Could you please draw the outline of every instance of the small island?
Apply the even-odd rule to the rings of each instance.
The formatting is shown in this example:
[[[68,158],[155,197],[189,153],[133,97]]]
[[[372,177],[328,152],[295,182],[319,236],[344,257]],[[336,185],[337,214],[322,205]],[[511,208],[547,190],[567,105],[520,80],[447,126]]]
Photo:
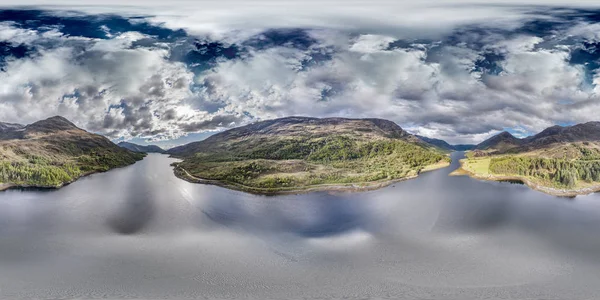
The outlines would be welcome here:
[[[183,160],[174,164],[174,172],[178,177],[191,182],[211,184],[257,194],[281,194],[328,190],[349,191],[376,189],[398,181],[413,178],[422,172],[448,166],[450,159],[446,152],[410,134],[391,121],[379,119],[360,119],[289,117],[259,122],[232,129],[213,135],[205,140],[170,149],[166,152]]]
[[[600,122],[590,122],[566,127],[556,126],[550,127],[536,135],[519,140],[506,131],[479,144],[474,150],[467,153],[466,158],[460,161],[461,167],[450,175],[467,175],[477,179],[497,181],[516,181],[521,182],[533,189],[552,195],[570,197],[587,194],[600,191]]]
[[[57,116],[26,125],[7,123],[0,123],[0,190],[17,187],[48,188],[58,188],[70,183],[83,176],[98,172],[103,172],[115,168],[130,165],[143,158],[146,154],[133,152],[116,145],[104,136],[93,134],[79,128],[63,117]]]

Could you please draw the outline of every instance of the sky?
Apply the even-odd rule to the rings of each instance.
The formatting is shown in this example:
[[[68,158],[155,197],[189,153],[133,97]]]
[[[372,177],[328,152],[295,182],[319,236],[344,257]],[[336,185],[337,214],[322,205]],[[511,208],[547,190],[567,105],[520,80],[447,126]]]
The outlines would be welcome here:
[[[105,135],[116,141],[126,140],[144,144],[151,143],[170,147],[201,139],[221,130],[262,120],[295,115],[319,117],[380,118],[392,120],[411,133],[443,139],[451,143],[476,143],[505,130],[522,137],[538,132],[549,126],[599,121],[600,101],[600,7],[592,1],[448,1],[444,0],[410,1],[172,1],[87,1],[0,1],[0,121],[26,124],[55,115],[62,115],[84,129]]]

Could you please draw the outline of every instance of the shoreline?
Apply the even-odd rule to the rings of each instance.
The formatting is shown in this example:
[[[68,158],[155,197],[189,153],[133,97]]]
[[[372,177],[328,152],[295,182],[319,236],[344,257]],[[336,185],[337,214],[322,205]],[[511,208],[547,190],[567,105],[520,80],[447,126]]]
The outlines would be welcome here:
[[[449,176],[467,176],[474,179],[486,181],[502,182],[505,181],[519,181],[528,187],[532,189],[552,196],[573,198],[572,197],[587,195],[598,192],[600,192],[600,184],[588,187],[570,190],[568,189],[558,189],[545,186],[536,183],[525,177],[517,175],[482,175],[471,172],[463,168],[464,159],[459,160],[460,167],[450,173]]]
[[[361,192],[375,190],[386,187],[392,184],[416,178],[422,173],[436,170],[448,167],[452,164],[448,162],[446,163],[439,163],[427,166],[421,170],[418,174],[396,179],[382,181],[362,182],[339,184],[335,183],[329,184],[323,184],[300,187],[288,188],[278,188],[274,189],[250,187],[239,184],[200,178],[192,175],[184,169],[175,164],[173,171],[176,177],[191,183],[203,184],[219,186],[227,189],[239,191],[257,195],[270,196],[282,195],[303,194],[314,192]]]
[[[34,185],[23,184],[5,183],[0,183],[0,192],[12,189],[23,189],[46,190],[57,190],[68,185],[73,183],[82,178],[94,174],[107,172],[118,168],[114,168],[106,171],[93,171],[85,173],[78,177],[70,181],[61,183],[62,184],[54,186]],[[127,166],[122,166],[125,167]],[[123,167],[118,167],[121,168]]]
[[[45,190],[57,190],[75,182],[82,178],[95,174],[108,172],[109,171],[130,166],[136,163],[141,160],[137,161],[128,165],[112,168],[108,170],[104,171],[92,171],[84,173],[70,181],[61,183],[61,184],[55,186],[33,185],[26,184],[4,183],[0,183],[0,192],[12,189],[22,189]]]

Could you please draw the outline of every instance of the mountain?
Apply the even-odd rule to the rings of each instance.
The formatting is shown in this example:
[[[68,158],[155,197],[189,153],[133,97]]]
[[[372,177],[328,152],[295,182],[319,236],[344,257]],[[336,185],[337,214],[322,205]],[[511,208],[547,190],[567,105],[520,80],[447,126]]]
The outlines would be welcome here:
[[[326,188],[356,188],[379,185],[396,180],[415,176],[423,169],[446,165],[449,160],[440,150],[410,134],[393,122],[380,119],[363,119],[289,117],[263,121],[221,132],[201,141],[169,149],[167,153],[184,160],[176,165],[175,172],[179,176],[190,181],[218,184],[247,191],[261,193],[273,193]]]
[[[165,150],[155,145],[149,145],[145,146],[136,144],[135,143],[125,142],[121,142],[117,144],[117,145],[123,148],[127,149],[131,151],[143,153],[165,153]]]
[[[504,132],[494,136],[482,142],[475,147],[476,150],[486,150],[502,152],[521,146],[524,142],[520,139],[515,137],[508,132],[504,131]]]
[[[198,152],[205,152],[211,149],[225,150],[230,143],[244,141],[243,146],[257,146],[271,137],[325,137],[332,134],[352,135],[366,139],[373,138],[390,138],[405,139],[414,143],[422,143],[422,141],[404,130],[396,124],[390,121],[378,119],[315,118],[305,117],[288,117],[284,118],[263,121],[225,131],[211,136],[204,140],[168,149],[167,153],[177,156],[188,156]]]
[[[119,147],[103,136],[90,133],[77,127],[65,118],[56,116],[24,126],[18,124],[0,123],[0,189],[14,186],[59,187],[89,173],[106,171],[113,168],[129,165],[143,158],[143,154],[135,153]]]
[[[466,144],[452,145],[443,140],[440,139],[430,138],[423,136],[417,135],[415,136],[422,140],[443,150],[450,151],[465,151],[473,149],[476,145]]]
[[[0,122],[0,132],[5,132],[14,131],[23,128],[24,126],[20,124],[8,123]]]
[[[559,144],[564,144],[582,142],[600,142],[600,122],[588,122],[571,126],[559,126],[557,125],[547,128],[541,132],[532,136],[521,139],[515,137],[511,134],[505,131],[486,140],[475,147],[476,150],[484,150],[495,151],[499,153],[503,153],[508,151],[513,152],[524,152]]]
[[[418,138],[424,141],[441,149],[445,150],[450,151],[454,150],[454,147],[445,141],[440,139],[430,138],[424,136],[416,135],[414,135]]]
[[[600,122],[589,122],[570,126],[552,126],[530,137],[519,139],[506,132],[497,135],[483,142],[476,147],[476,151],[466,159],[462,161],[461,171],[474,177],[489,180],[520,180],[535,189],[551,194],[563,196],[571,196],[600,191]]]
[[[537,147],[546,146],[551,144],[562,143],[585,142],[596,142],[600,141],[600,122],[589,122],[566,127],[558,126],[552,126],[533,136],[524,139],[526,145],[532,147]]]
[[[17,135],[19,131],[24,130],[22,129],[26,126],[20,124],[8,123],[0,122],[0,139],[3,139],[10,138]]]

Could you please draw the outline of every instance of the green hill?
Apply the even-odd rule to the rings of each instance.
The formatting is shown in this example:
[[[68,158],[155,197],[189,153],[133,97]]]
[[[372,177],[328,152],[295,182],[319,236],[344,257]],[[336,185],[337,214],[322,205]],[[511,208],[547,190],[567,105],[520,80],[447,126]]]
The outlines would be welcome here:
[[[449,158],[435,147],[406,132],[396,124],[390,121],[378,119],[362,119],[290,117],[259,122],[225,131],[214,135],[205,140],[170,149],[166,152],[184,160],[176,165],[174,170],[178,176],[191,181],[219,184],[238,189],[260,193],[273,193],[326,188],[331,187],[364,188],[416,176],[421,170],[447,165]]]
[[[519,179],[534,188],[550,194],[569,196],[594,192],[600,190],[600,122],[589,122],[570,126],[555,126],[548,128],[537,134],[526,138],[519,139],[505,132],[489,139],[478,145],[474,151],[468,154],[468,159],[462,160],[462,170],[474,177],[492,180]]]
[[[59,187],[87,174],[104,171],[132,164],[143,158],[144,154],[135,153],[117,146],[105,137],[100,135],[90,133],[77,127],[66,119],[58,116],[24,126],[17,124],[0,123],[0,188],[7,188],[12,186]]]

